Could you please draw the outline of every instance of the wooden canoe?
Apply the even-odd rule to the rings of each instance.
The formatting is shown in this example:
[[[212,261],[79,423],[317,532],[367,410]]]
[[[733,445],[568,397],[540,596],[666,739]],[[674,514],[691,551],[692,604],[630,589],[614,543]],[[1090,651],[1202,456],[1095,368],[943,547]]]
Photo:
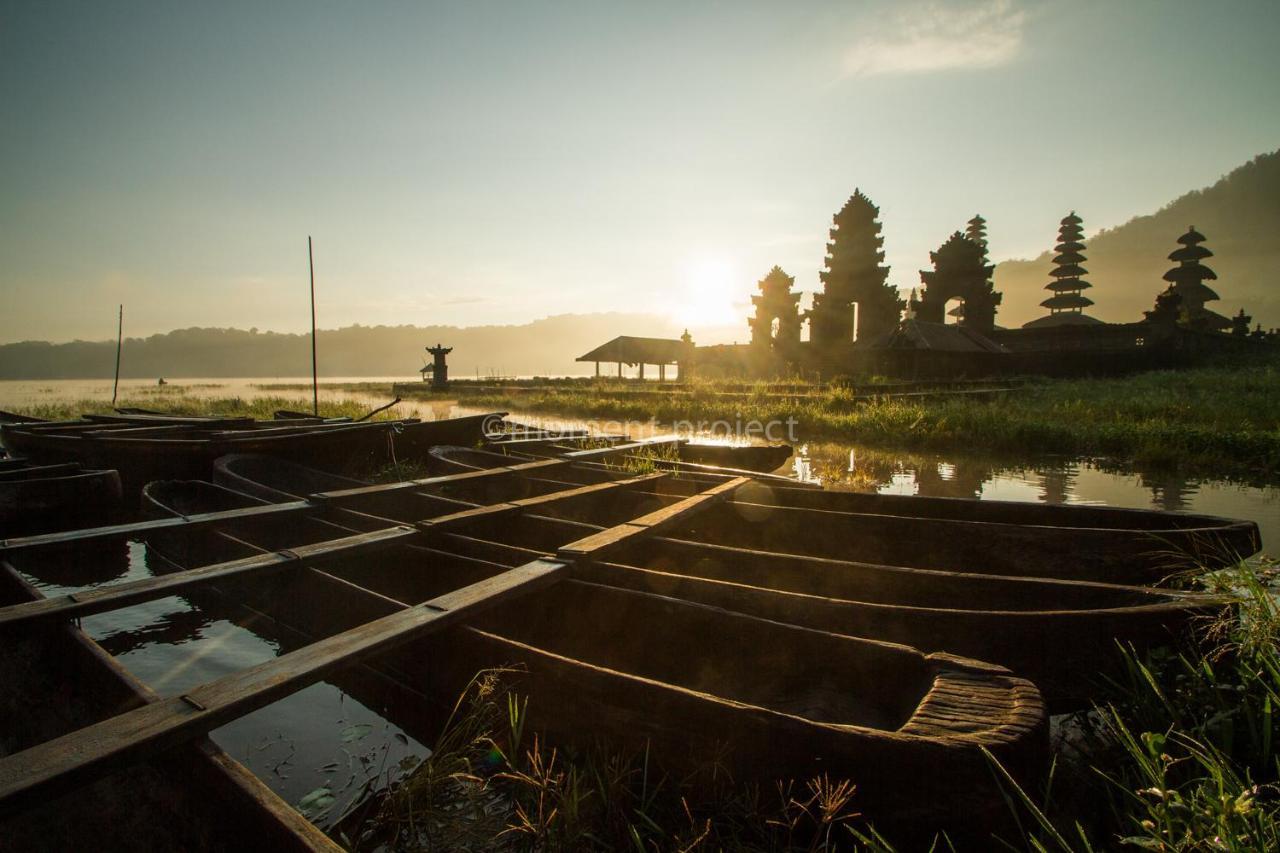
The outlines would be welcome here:
[[[915,569],[771,552],[694,540],[675,534],[647,539],[584,572],[583,579],[674,597],[831,632],[899,642],[928,651],[950,652],[1001,664],[1038,684],[1054,714],[1086,706],[1096,696],[1100,678],[1117,674],[1122,663],[1115,646],[1117,640],[1141,649],[1162,645],[1187,632],[1195,622],[1219,614],[1224,604],[1212,597],[1135,586]],[[650,494],[629,502],[622,496],[470,527],[437,540],[436,548],[507,565],[518,565],[667,500]],[[317,492],[352,488],[360,483],[269,458],[237,456],[219,460],[214,470],[220,484],[271,502],[287,502]],[[440,499],[410,492],[368,509],[387,521],[408,522],[442,510]],[[487,485],[483,496],[451,490],[451,499],[477,498],[492,501],[572,486],[546,474],[520,485]],[[328,519],[355,529],[371,529],[384,521],[351,514]]]
[[[116,471],[83,469],[76,463],[44,465],[15,465],[0,470],[0,538],[111,523],[120,516],[123,506],[121,479]]]
[[[1044,766],[1047,721],[1039,694],[1031,684],[994,665],[770,621],[669,597],[575,580],[563,580],[431,637],[419,640],[381,661],[427,693],[452,698],[480,668],[517,664],[528,670],[517,689],[529,698],[530,725],[560,743],[582,742],[603,736],[620,745],[649,745],[666,763],[705,762],[718,755],[740,779],[809,778],[821,771],[859,783],[858,807],[880,819],[936,826],[971,826],[994,820],[1004,807],[980,747],[988,748],[1017,775],[1035,774]],[[402,608],[437,597],[443,591],[502,573],[503,565],[413,545],[323,563],[323,573],[342,582],[341,607],[305,594],[306,576],[286,572],[269,582],[238,580],[237,593],[265,613],[318,637],[359,624],[372,610]],[[335,529],[326,521],[302,518],[289,525],[246,522],[188,537],[169,535],[154,546],[183,565],[248,556],[334,537]],[[145,490],[149,507],[186,516],[255,500],[208,484],[152,483]]]
[[[686,538],[769,551],[941,570],[1135,584],[1155,582],[1180,571],[1229,565],[1262,549],[1257,523],[1197,514],[1104,507],[867,494],[788,486],[772,479],[740,491],[715,514],[699,516],[699,528],[686,531]],[[440,470],[472,470],[502,464],[501,458],[481,456],[477,451],[439,447],[432,454]],[[575,464],[573,476],[583,482],[618,475],[601,465]]]
[[[252,774],[205,737],[179,746],[162,759],[122,769],[92,784],[0,818],[0,846],[7,850],[191,850],[269,849],[284,851],[336,851],[340,848],[274,794]],[[7,638],[0,665],[0,757],[130,709],[157,701],[157,697],[76,626],[65,623]],[[43,597],[6,562],[0,560],[0,606],[39,600]]]
[[[339,470],[351,467],[368,467],[389,461],[424,458],[432,445],[451,443],[474,443],[480,439],[485,419],[501,415],[484,415],[435,421],[389,421],[291,426],[273,423],[252,428],[206,431],[192,424],[167,424],[144,428],[131,423],[110,424],[87,422],[88,430],[72,424],[64,428],[25,428],[17,423],[0,425],[0,439],[9,450],[40,462],[78,462],[88,467],[118,470],[127,495],[136,496],[147,481],[165,478],[209,478],[214,459],[232,452],[261,453]]]
[[[703,465],[767,473],[775,471],[784,464],[792,456],[792,448],[788,445],[734,446],[710,444],[682,443],[679,449],[679,456],[682,461]]]

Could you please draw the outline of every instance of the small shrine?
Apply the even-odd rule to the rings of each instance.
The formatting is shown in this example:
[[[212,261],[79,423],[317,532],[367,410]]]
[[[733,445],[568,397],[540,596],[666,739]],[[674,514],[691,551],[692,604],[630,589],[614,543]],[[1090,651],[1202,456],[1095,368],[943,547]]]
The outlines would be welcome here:
[[[433,356],[432,364],[423,368],[423,379],[426,380],[426,371],[430,371],[432,375],[432,390],[444,390],[448,388],[448,369],[445,357],[452,352],[452,347],[444,347],[438,343],[433,347],[427,347],[426,351]]]

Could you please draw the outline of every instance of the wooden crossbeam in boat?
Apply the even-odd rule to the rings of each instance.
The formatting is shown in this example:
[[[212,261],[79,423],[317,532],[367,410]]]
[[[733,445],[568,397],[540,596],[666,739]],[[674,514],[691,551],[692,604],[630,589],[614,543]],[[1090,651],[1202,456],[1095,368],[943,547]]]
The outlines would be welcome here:
[[[589,495],[618,491],[666,477],[665,473],[654,473],[616,481],[571,488],[505,503],[476,507],[418,522],[413,526],[389,522],[389,527],[327,541],[119,584],[111,585],[39,601],[0,607],[0,630],[35,622],[81,617],[164,597],[185,590],[219,581],[274,571],[331,556],[349,556],[392,544],[426,531],[444,531],[500,515],[518,513]]]
[[[245,670],[221,678],[180,695],[144,706],[0,759],[0,814],[90,781],[199,736],[322,679],[333,672],[354,665],[431,632],[441,630],[485,608],[554,582],[568,571],[568,560],[541,558],[437,598],[376,619]],[[726,496],[749,479],[738,478],[681,502],[567,546],[586,559],[610,547],[608,543],[628,541],[641,533],[651,533]],[[587,547],[592,538],[602,542],[598,548]]]
[[[577,487],[501,503],[477,506],[445,515],[416,522],[418,528],[424,530],[445,530],[482,520],[520,512],[585,496],[617,491],[668,477],[666,473],[652,473],[630,478]]]
[[[653,535],[694,514],[704,510],[725,499],[741,486],[750,481],[750,477],[737,477],[644,516],[588,536],[559,548],[556,556],[561,559],[576,562],[591,561],[639,537]]]
[[[318,493],[307,496],[309,500],[318,503],[337,503],[374,494],[391,494],[492,476],[522,473],[567,465],[574,461],[582,461],[606,457],[613,454],[631,451],[658,443],[669,443],[677,439],[669,437],[656,437],[622,445],[571,452],[555,458],[518,463],[513,465],[379,485],[364,486]]]
[[[558,458],[524,463],[507,467],[481,470],[381,485],[374,485],[314,494],[303,500],[170,518],[158,519],[0,540],[0,553],[10,553],[22,550],[116,538],[142,538],[152,533],[174,528],[191,528],[257,517],[313,510],[331,501],[340,501],[365,495],[408,490],[512,474],[569,464],[567,459]]]
[[[519,464],[411,480],[316,493],[308,496],[308,500],[318,504],[338,503],[370,495],[392,494],[408,490],[417,490],[433,486],[464,482],[489,476],[517,474],[531,470],[566,465],[568,461],[561,459],[546,459]]]
[[[95,614],[170,595],[198,586],[251,574],[257,575],[331,556],[349,556],[388,545],[419,534],[414,527],[396,526],[322,542],[153,577],[0,608],[0,630],[39,621],[58,620]]]
[[[142,760],[209,731],[319,681],[331,673],[435,631],[442,630],[483,609],[554,582],[568,569],[564,562],[539,559],[439,597],[332,636],[250,668],[217,679],[185,693],[125,713],[0,759],[0,812],[15,809]]]
[[[314,505],[304,500],[181,516],[91,528],[66,531],[0,540],[0,553],[10,553],[26,549],[73,544],[90,541],[123,538],[141,538],[154,533],[176,528],[190,529],[224,522],[241,520],[264,516],[284,515],[315,509]]]

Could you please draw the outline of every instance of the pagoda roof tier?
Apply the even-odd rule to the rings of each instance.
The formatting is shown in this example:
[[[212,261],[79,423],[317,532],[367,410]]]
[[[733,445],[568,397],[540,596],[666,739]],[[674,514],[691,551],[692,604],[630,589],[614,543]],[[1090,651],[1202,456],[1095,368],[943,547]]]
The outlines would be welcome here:
[[[1185,284],[1207,280],[1217,280],[1217,275],[1211,268],[1198,264],[1189,264],[1172,268],[1164,274],[1163,280]]]
[[[1085,245],[1079,241],[1071,240],[1066,240],[1055,246],[1055,251],[1060,252],[1081,251],[1085,249]]]
[[[1068,292],[1092,288],[1092,284],[1082,279],[1074,278],[1054,280],[1044,286],[1044,289],[1059,292]]]
[[[1219,300],[1219,295],[1211,288],[1198,281],[1176,284],[1174,292],[1182,297],[1184,305],[1190,302],[1203,302]]]
[[[1202,246],[1197,244],[1195,245],[1188,245],[1178,249],[1168,255],[1168,260],[1181,262],[1186,261],[1197,261],[1213,256],[1213,252]]]
[[[1087,274],[1088,270],[1076,264],[1065,264],[1051,271],[1050,275],[1055,278],[1060,278],[1077,277],[1081,275]]]
[[[1073,210],[1069,215],[1061,220],[1061,225],[1078,225],[1083,222],[1082,218],[1077,215]]]
[[[1074,293],[1061,293],[1044,300],[1039,305],[1051,309],[1061,310],[1083,308],[1093,305],[1093,301],[1081,295]]]
[[[1184,245],[1193,245],[1204,242],[1207,238],[1202,234],[1195,230],[1194,226],[1191,226],[1186,234],[1184,234],[1177,239],[1177,242]]]
[[[1086,256],[1078,251],[1065,251],[1053,258],[1052,262],[1057,265],[1070,264],[1078,264],[1087,259]]]
[[[1223,329],[1228,328],[1232,325],[1232,321],[1228,318],[1220,314],[1209,309],[1203,309],[1192,314],[1190,318],[1192,322],[1204,325],[1208,325],[1212,328]]]
[[[1022,328],[1027,329],[1071,325],[1102,325],[1103,321],[1079,312],[1058,312],[1041,317],[1023,324]]]

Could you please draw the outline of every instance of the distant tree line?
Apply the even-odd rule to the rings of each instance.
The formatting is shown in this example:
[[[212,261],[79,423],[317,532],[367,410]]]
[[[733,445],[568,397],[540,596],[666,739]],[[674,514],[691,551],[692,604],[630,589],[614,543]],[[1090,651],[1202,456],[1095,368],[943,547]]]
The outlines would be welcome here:
[[[497,372],[512,375],[550,375],[580,373],[586,369],[573,358],[623,331],[672,337],[680,333],[670,320],[653,315],[611,313],[553,316],[522,325],[461,327],[445,326],[352,326],[334,330],[320,330],[317,339],[320,376],[415,376],[424,363],[424,347],[440,342],[455,348],[450,358],[451,374],[459,378]],[[301,377],[310,375],[310,335],[223,328],[188,328],[142,338],[125,338],[121,374],[124,378],[241,377]],[[76,341],[65,343],[30,341],[0,345],[0,380],[19,380],[112,377],[114,369],[115,341]]]

